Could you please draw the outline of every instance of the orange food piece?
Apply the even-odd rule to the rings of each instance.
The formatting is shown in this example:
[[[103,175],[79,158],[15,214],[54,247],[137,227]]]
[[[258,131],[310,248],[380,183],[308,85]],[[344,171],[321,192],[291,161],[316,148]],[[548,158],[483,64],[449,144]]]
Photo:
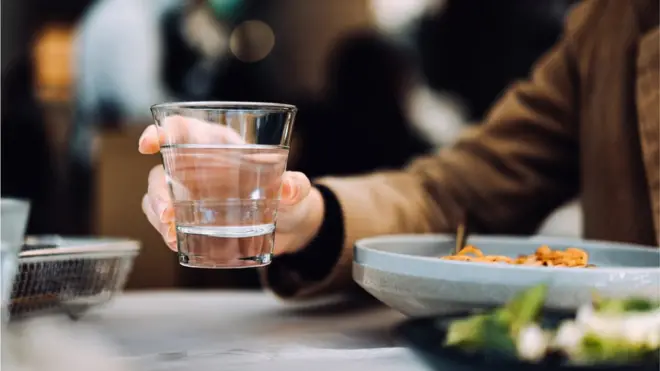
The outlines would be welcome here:
[[[459,251],[458,255],[464,255],[472,253],[473,254],[479,257],[483,257],[484,255],[480,250],[472,245],[468,245]]]
[[[506,256],[494,255],[486,255],[479,249],[472,245],[467,245],[455,255],[445,256],[441,259],[460,261],[490,263],[503,263],[517,265],[538,266],[591,268],[596,267],[592,264],[588,264],[588,254],[582,249],[572,247],[565,250],[552,250],[548,245],[542,245],[536,250],[534,254],[526,255],[521,255],[516,258],[511,258]]]

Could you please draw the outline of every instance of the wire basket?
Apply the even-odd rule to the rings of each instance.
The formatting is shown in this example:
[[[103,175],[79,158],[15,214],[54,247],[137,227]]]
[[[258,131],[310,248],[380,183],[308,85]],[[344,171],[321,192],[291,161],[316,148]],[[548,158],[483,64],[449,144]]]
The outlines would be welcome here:
[[[139,252],[139,242],[124,240],[62,239],[54,243],[33,242],[30,248],[23,250],[19,256],[19,265],[15,279],[9,309],[11,319],[58,310],[62,311],[76,320],[90,308],[107,302],[117,293],[122,291],[133,265],[133,261]]]

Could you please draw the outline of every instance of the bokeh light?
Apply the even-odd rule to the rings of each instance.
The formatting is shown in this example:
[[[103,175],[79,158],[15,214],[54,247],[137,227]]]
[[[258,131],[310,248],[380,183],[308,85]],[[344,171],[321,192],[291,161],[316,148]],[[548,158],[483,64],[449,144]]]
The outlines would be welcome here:
[[[271,27],[267,24],[258,20],[249,20],[240,24],[231,32],[229,45],[232,52],[236,58],[244,62],[256,62],[265,58],[272,50],[275,44],[275,36]]]

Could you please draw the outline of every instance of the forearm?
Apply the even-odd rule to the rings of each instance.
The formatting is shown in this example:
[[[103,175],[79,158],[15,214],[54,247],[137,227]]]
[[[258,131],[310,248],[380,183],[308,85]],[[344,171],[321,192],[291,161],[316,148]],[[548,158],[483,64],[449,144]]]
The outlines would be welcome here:
[[[445,207],[441,208],[430,199],[420,177],[409,171],[408,170],[381,172],[368,175],[348,178],[338,178],[330,177],[319,180],[319,184],[326,186],[336,195],[342,210],[344,226],[344,250],[350,253],[356,241],[360,239],[380,235],[397,234],[417,234],[447,231],[455,226],[445,211]]]

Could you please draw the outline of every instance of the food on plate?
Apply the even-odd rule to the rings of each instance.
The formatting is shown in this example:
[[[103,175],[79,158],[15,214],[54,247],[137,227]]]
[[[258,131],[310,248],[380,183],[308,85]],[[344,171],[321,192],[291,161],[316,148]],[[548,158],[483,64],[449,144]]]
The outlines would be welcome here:
[[[572,247],[565,250],[554,250],[545,245],[538,248],[534,254],[528,255],[522,255],[516,258],[498,255],[486,255],[479,249],[472,245],[467,245],[456,254],[442,257],[441,259],[457,261],[491,263],[501,263],[517,265],[537,266],[560,267],[591,268],[596,266],[588,263],[589,256],[586,251],[581,249]]]
[[[448,329],[445,341],[446,346],[458,347],[467,352],[486,351],[495,351],[514,356],[526,361],[537,362],[553,355],[559,355],[569,363],[582,365],[612,363],[619,364],[652,362],[657,364],[660,360],[660,303],[638,298],[604,300],[596,298],[593,303],[580,308],[573,319],[561,321],[558,325],[548,328],[541,323],[541,313],[547,289],[544,284],[521,293],[503,307],[490,312],[452,321]]]

